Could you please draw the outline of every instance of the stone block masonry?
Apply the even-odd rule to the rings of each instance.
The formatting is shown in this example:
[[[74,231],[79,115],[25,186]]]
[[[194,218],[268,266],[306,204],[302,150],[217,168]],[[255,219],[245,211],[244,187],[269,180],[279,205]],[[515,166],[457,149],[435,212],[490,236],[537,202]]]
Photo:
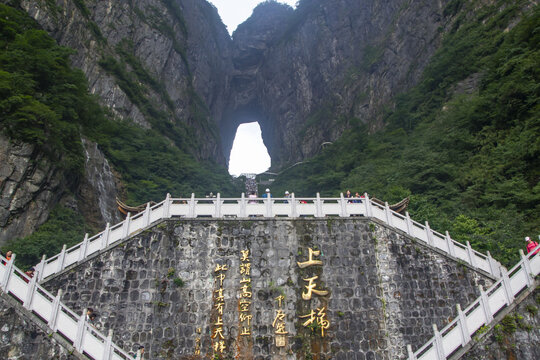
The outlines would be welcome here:
[[[142,343],[151,359],[236,358],[247,359],[406,359],[406,345],[420,346],[432,336],[432,323],[442,328],[456,316],[455,305],[459,303],[464,307],[478,297],[478,284],[488,288],[492,283],[491,277],[368,218],[284,219],[254,218],[249,220],[227,220],[203,219],[162,221],[147,231],[134,235],[125,241],[48,280],[43,286],[54,293],[60,288],[64,290],[63,302],[76,311],[90,306],[99,314],[95,326],[105,332],[114,329],[113,341],[128,351],[133,351]],[[246,275],[246,263],[251,270]]]

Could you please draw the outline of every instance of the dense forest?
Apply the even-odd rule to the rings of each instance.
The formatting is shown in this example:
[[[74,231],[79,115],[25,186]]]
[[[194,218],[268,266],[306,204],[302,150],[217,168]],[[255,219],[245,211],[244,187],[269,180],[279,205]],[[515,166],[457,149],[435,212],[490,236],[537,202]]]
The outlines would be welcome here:
[[[271,190],[276,195],[288,190],[300,196],[337,196],[346,189],[368,193],[390,202],[411,196],[410,215],[417,221],[429,221],[432,228],[441,231],[449,230],[454,239],[470,242],[479,251],[488,251],[506,265],[512,265],[518,258],[517,249],[524,247],[523,235],[536,236],[540,233],[540,124],[539,94],[540,90],[540,9],[538,5],[523,16],[523,1],[500,1],[479,11],[470,9],[474,2],[454,0],[445,8],[444,15],[456,19],[443,29],[443,42],[424,73],[418,85],[397,97],[384,113],[385,127],[374,133],[363,119],[348,119],[352,126],[344,135],[314,158],[280,173]],[[22,11],[0,4],[0,130],[12,139],[35,144],[52,159],[62,165],[67,175],[75,179],[84,175],[81,135],[96,142],[122,178],[128,202],[135,204],[152,200],[161,201],[165,192],[185,196],[193,192],[200,196],[211,190],[226,196],[237,196],[242,190],[242,184],[228,175],[226,169],[213,163],[198,161],[186,151],[184,142],[191,140],[188,129],[173,129],[185,133],[176,144],[159,135],[167,128],[143,129],[126,120],[118,120],[91,95],[82,72],[71,67],[68,59],[73,50],[57,45],[55,41]],[[59,206],[52,212],[48,221],[29,237],[13,240],[1,249],[12,249],[17,255],[19,266],[26,267],[37,263],[42,254],[55,255],[63,244],[72,245],[82,239],[84,232],[93,232],[73,210]],[[126,87],[136,91],[120,64],[108,57],[99,65],[126,81]],[[121,52],[130,46],[122,43]]]
[[[519,258],[517,249],[524,247],[523,236],[528,235],[535,237],[540,233],[540,115],[540,10],[538,6],[516,24],[515,19],[520,17],[523,3],[502,1],[479,12],[468,9],[474,2],[452,1],[445,10],[446,15],[460,14],[445,36],[441,47],[431,61],[418,85],[397,98],[394,106],[384,114],[386,126],[382,131],[370,133],[367,125],[359,119],[350,119],[355,126],[315,158],[281,173],[272,189],[276,194],[285,190],[294,191],[297,195],[312,196],[318,191],[325,196],[334,196],[346,190],[366,192],[391,203],[407,196],[411,197],[410,214],[417,221],[429,221],[432,227],[443,232],[447,229],[456,240],[470,241],[475,249],[487,251],[508,266]]]

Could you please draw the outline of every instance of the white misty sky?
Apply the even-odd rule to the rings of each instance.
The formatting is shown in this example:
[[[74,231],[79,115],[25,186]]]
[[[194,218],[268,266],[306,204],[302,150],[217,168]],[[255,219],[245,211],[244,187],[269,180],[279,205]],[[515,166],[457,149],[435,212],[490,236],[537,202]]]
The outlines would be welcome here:
[[[262,141],[260,125],[256,122],[241,124],[238,128],[231,152],[229,164],[229,174],[237,176],[243,173],[261,173],[267,170],[270,166],[270,157]]]
[[[252,13],[252,10],[260,3],[265,1],[261,0],[207,0],[214,5],[215,5],[223,22],[227,27],[230,34],[232,34],[238,25],[246,20]],[[295,7],[297,0],[278,0],[278,2],[287,4],[293,7]]]
[[[262,173],[270,167],[270,159],[267,150],[262,141],[260,126],[255,122],[251,123],[239,125],[231,152],[229,163],[229,174],[238,176],[242,173]],[[232,34],[239,24],[243,23],[252,13],[253,9],[264,0],[208,0],[216,7],[223,22],[227,27],[230,34]],[[295,7],[297,0],[279,0],[277,1]],[[257,122],[257,119],[252,120]]]

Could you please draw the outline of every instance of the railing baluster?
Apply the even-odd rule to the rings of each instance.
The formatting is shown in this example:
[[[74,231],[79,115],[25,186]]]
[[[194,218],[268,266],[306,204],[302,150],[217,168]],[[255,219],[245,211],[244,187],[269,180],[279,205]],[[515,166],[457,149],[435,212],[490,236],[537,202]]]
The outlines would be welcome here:
[[[167,193],[166,198],[163,205],[164,206],[163,211],[163,218],[170,218],[170,213],[171,197],[170,193]]]
[[[322,206],[322,202],[320,197],[320,193],[317,193],[316,196],[316,210],[315,217],[322,217],[323,215]]]
[[[348,216],[346,208],[346,204],[345,199],[343,193],[340,193],[340,216],[342,217],[346,217]]]
[[[291,216],[294,218],[298,217],[297,206],[297,204],[295,198],[295,194],[293,193],[292,192],[290,200],[291,208]]]
[[[493,315],[490,308],[488,298],[485,291],[484,291],[482,286],[480,285],[478,286],[480,293],[480,303],[484,313],[485,319],[486,317],[486,323],[490,323],[493,319]]]
[[[46,262],[46,255],[42,255],[42,259],[40,263],[36,266],[36,270],[35,277],[36,277],[38,282],[39,282],[43,279],[45,266]]]
[[[458,312],[459,322],[458,322],[462,337],[462,346],[465,346],[471,339],[471,337],[468,328],[466,318],[461,308],[460,304],[456,304],[457,312]]]
[[[411,345],[407,345],[408,359],[409,360],[417,360],[416,355],[415,357],[413,350],[412,352],[412,348]]]
[[[109,360],[111,359],[112,349],[112,344],[113,330],[109,328],[109,332],[104,345],[105,345],[103,356],[103,360]]]
[[[530,263],[530,261],[527,256],[526,257],[522,249],[519,249],[520,256],[522,260],[522,267],[526,274],[526,279],[527,287],[529,287],[533,284],[534,280],[532,276],[532,271]],[[489,256],[489,251],[488,254]]]
[[[272,217],[272,199],[268,195],[265,199],[266,208],[266,212],[265,216],[268,217]]]
[[[217,193],[217,196],[215,200],[215,216],[213,217],[222,217],[221,204],[221,200],[220,193]]]
[[[438,360],[444,360],[446,359],[443,348],[441,335],[437,328],[436,324],[433,324],[434,338],[434,343],[436,351],[436,355]]]
[[[448,231],[446,231],[445,234],[445,238],[448,250],[448,252],[451,256],[455,257],[455,250],[453,241],[450,236]]]
[[[51,316],[48,322],[48,323],[49,328],[54,332],[58,331],[57,330],[57,320],[60,309],[60,302],[62,294],[62,289],[59,289],[57,295],[53,300],[51,310]]]
[[[487,257],[490,268],[490,270],[491,274],[497,278],[499,278],[501,275],[501,266],[491,255],[489,251],[487,251]]]
[[[63,270],[64,266],[65,256],[67,247],[66,244],[64,244],[58,260],[57,272],[59,272]]]
[[[468,257],[469,259],[469,264],[475,267],[477,267],[475,256],[476,258],[476,256],[474,253],[469,241],[466,241]]]
[[[78,261],[82,261],[86,256],[86,254],[88,243],[89,235],[90,234],[86,233],[83,241],[80,247],[79,248],[79,254]]]
[[[512,290],[510,281],[508,276],[508,272],[507,271],[503,269],[502,274],[502,283],[506,297],[507,303],[509,305],[513,302],[514,298],[514,295]]]
[[[146,227],[150,225],[150,202],[148,202],[145,209],[143,217],[143,227]]]
[[[390,208],[388,202],[385,202],[385,209],[386,221],[388,225],[393,226],[392,221],[392,216]]]
[[[105,230],[102,232],[101,239],[101,249],[105,249],[108,245],[109,244],[110,228],[110,223],[107,223],[106,226]]]
[[[373,216],[372,211],[372,206],[371,201],[367,192],[365,193],[364,194],[365,199],[366,213],[366,217],[371,217]]]
[[[37,278],[34,273],[34,275],[30,280],[28,284],[26,297],[24,302],[23,305],[26,309],[31,310],[32,306],[32,302],[36,288]]]
[[[83,338],[84,336],[86,325],[86,319],[87,309],[85,308],[77,323],[77,331],[75,339],[73,345],[76,350],[82,353]]]
[[[428,244],[434,247],[433,234],[429,225],[428,221],[426,221],[425,224],[425,228],[427,239]]]
[[[188,217],[191,218],[195,218],[195,194],[193,193],[192,192],[191,197],[189,203]]]
[[[132,213],[128,212],[122,228],[122,238],[126,238],[129,234],[129,230],[131,219],[131,214]]]
[[[6,268],[5,270],[4,277],[2,280],[1,287],[3,292],[7,292],[7,286],[9,282],[9,280],[13,271],[14,263],[16,255],[17,254],[12,254],[11,259],[5,264]]]
[[[411,220],[409,212],[406,212],[406,216],[407,232],[409,235],[414,236],[413,231],[413,227],[412,220]]]
[[[239,217],[247,217],[247,204],[245,196],[245,192],[241,194],[240,206]]]

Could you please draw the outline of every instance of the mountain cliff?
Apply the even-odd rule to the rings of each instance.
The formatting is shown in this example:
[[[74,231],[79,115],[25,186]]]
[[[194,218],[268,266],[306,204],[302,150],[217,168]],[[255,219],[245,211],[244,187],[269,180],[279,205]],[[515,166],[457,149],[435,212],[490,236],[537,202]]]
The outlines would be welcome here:
[[[272,160],[272,166],[276,169],[310,158],[321,150],[321,144],[337,140],[353,121],[359,120],[374,129],[381,129],[383,112],[395,95],[413,86],[418,80],[430,58],[439,45],[443,29],[453,18],[443,16],[444,8],[451,1],[365,0],[331,0],[300,1],[296,10],[274,2],[261,3],[250,18],[233,33],[235,72],[232,77],[232,94],[227,113],[238,122],[245,116],[260,123],[264,140]],[[230,150],[234,134],[231,130],[222,132],[225,153]]]
[[[539,6],[535,0],[521,0],[511,3],[501,0],[301,0],[295,9],[273,1],[262,2],[230,38],[214,6],[203,0],[130,0],[108,1],[82,0],[2,0],[2,78],[2,137],[0,179],[0,242],[30,234],[46,220],[65,221],[67,209],[83,216],[87,224],[74,226],[90,232],[118,219],[114,198],[118,196],[133,205],[163,198],[168,192],[175,196],[202,195],[211,191],[237,197],[242,187],[227,174],[226,167],[237,125],[258,120],[276,173],[302,161],[304,165],[280,174],[274,188],[311,196],[318,192],[334,195],[348,186],[360,191],[373,191],[388,199],[417,193],[411,212],[431,218],[449,216],[437,225],[445,226],[464,211],[471,217],[486,216],[517,219],[513,231],[525,223],[533,230],[530,219],[537,193],[537,162],[517,144],[500,153],[516,152],[513,163],[490,162],[493,154],[484,139],[504,139],[500,133],[487,133],[485,127],[515,133],[525,123],[534,144],[537,124],[528,122],[538,98],[534,88],[538,75],[527,66],[536,49],[526,42],[533,30],[515,35],[515,27]],[[514,89],[481,103],[476,97],[488,88]],[[520,210],[499,213],[508,195]],[[462,164],[469,164],[473,172],[463,179]],[[488,111],[498,105],[504,120]],[[497,81],[507,75],[511,86]],[[475,163],[468,162],[480,154],[486,155]],[[508,70],[504,58],[514,65]],[[499,144],[514,144],[514,138]],[[441,133],[452,135],[438,140]]]

